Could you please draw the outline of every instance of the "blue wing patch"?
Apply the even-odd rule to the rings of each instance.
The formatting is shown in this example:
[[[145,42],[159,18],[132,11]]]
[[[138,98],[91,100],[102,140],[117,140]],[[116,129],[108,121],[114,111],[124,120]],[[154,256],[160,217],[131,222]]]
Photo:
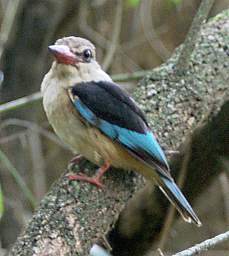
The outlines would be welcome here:
[[[97,114],[93,112],[93,107],[92,110],[79,99],[75,99],[73,103],[76,109],[87,122],[96,127],[107,136],[111,139],[118,142],[137,158],[150,166],[154,167],[153,169],[158,172],[159,178],[157,181],[160,188],[167,197],[176,207],[186,221],[190,222],[192,221],[200,227],[201,223],[182,193],[174,182],[169,172],[169,168],[164,154],[153,134],[148,130],[148,126],[144,126],[143,122],[140,130],[132,129],[138,123],[132,122],[132,126],[128,126],[128,119],[125,118],[124,122],[119,122],[119,118],[130,117],[129,112],[122,116],[123,113],[116,115],[116,123],[112,117],[112,113],[114,116],[115,112],[104,104],[100,105],[97,110]],[[133,119],[136,116],[132,115],[132,120],[137,121]],[[123,124],[122,128],[118,123]],[[100,114],[105,111],[105,115]],[[108,108],[104,110],[105,106]],[[96,94],[92,94],[93,97]],[[119,104],[126,104],[122,103]]]
[[[129,149],[134,152],[141,158],[143,158],[139,152],[143,152],[148,154],[152,159],[152,157],[160,163],[162,163],[167,166],[168,166],[166,158],[161,148],[155,138],[152,132],[148,131],[144,134],[129,130],[110,123],[102,119],[96,117],[94,113],[84,104],[78,99],[74,101],[75,107],[82,116],[84,118],[91,124],[95,126],[99,129],[106,135],[113,140],[115,140],[122,144]],[[145,158],[141,160],[146,160]]]

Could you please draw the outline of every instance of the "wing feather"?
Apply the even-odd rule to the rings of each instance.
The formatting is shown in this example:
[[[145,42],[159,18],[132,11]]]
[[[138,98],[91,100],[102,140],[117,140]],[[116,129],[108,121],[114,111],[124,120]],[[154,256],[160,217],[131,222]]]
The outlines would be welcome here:
[[[76,109],[86,121],[95,126],[107,136],[111,139],[118,142],[128,150],[133,155],[150,166],[156,168],[159,173],[168,178],[171,178],[167,161],[165,156],[162,150],[153,134],[150,130],[144,115],[127,93],[122,90],[121,88],[117,89],[118,85],[108,82],[90,82],[86,83],[81,83],[74,86],[70,92],[72,101]]]

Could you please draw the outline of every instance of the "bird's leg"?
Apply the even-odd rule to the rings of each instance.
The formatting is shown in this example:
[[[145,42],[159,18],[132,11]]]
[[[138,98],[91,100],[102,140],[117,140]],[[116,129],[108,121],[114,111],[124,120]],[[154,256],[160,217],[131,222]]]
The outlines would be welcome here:
[[[78,180],[85,181],[97,186],[97,187],[102,188],[103,186],[102,182],[100,180],[104,173],[109,169],[110,165],[109,163],[105,161],[103,165],[96,171],[96,174],[92,177],[90,177],[81,173],[80,173],[77,175],[68,175],[69,180]]]

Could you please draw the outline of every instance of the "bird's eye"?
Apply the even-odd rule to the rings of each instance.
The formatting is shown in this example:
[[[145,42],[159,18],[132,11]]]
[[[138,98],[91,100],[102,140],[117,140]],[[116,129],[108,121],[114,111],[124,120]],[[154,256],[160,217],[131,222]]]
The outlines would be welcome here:
[[[83,57],[86,62],[89,62],[91,60],[92,56],[92,51],[89,49],[87,49],[83,51]]]

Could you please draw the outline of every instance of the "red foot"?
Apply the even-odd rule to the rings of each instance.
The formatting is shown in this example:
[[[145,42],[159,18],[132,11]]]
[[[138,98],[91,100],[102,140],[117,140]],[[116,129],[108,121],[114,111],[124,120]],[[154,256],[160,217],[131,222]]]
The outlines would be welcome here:
[[[110,165],[109,163],[105,162],[104,163],[97,171],[96,175],[93,177],[89,177],[81,173],[80,173],[77,175],[68,175],[69,180],[79,180],[88,182],[98,187],[98,188],[102,188],[103,186],[103,185],[100,180],[104,173],[109,169]]]
[[[99,177],[96,176],[92,177],[87,176],[81,173],[77,174],[79,175],[68,175],[69,180],[73,181],[76,180],[85,181],[94,185],[98,187],[99,188],[103,188],[103,184],[100,181]]]

